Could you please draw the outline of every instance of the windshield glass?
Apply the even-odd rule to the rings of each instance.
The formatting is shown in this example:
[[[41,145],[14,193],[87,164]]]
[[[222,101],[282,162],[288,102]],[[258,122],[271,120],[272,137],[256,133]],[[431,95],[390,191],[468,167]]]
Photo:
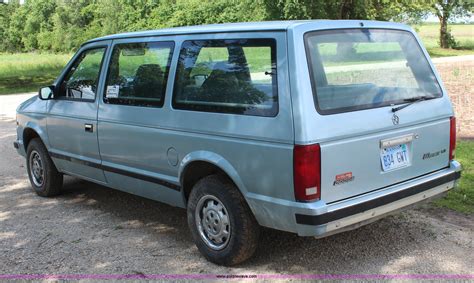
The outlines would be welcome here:
[[[310,32],[305,35],[305,41],[316,107],[321,114],[331,114],[372,108],[403,103],[407,100],[423,96],[427,99],[441,96],[441,89],[429,64],[415,38],[410,32],[394,30],[374,29],[347,29],[338,30]]]

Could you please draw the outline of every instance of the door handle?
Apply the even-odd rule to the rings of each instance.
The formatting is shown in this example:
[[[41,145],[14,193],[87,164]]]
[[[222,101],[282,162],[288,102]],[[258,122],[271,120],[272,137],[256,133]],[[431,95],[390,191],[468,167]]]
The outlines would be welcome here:
[[[88,132],[93,132],[93,125],[91,124],[85,124],[85,131]]]

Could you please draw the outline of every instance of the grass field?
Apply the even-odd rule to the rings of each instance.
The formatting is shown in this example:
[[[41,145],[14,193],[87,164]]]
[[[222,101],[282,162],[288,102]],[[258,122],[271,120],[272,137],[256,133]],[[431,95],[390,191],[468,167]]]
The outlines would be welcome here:
[[[458,141],[456,152],[456,159],[461,162],[463,168],[462,177],[458,188],[449,192],[446,197],[435,202],[435,205],[449,208],[463,213],[470,214],[474,213],[474,141]]]
[[[20,93],[25,92],[37,91],[39,87],[51,84],[71,57],[73,54],[51,54],[29,53],[10,54],[0,53],[0,94]]]
[[[467,55],[474,54],[474,24],[462,25],[461,24],[451,25],[449,27],[455,39],[459,44],[459,49],[444,49],[440,48],[438,44],[439,40],[439,24],[425,24],[420,26],[415,26],[415,28],[422,39],[425,46],[432,57],[456,56],[461,55]]]

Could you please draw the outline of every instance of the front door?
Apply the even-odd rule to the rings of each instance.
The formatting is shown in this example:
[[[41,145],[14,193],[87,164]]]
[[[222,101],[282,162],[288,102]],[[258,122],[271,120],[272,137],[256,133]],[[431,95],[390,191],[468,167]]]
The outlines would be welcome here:
[[[100,42],[82,48],[76,55],[56,83],[54,99],[48,101],[48,111],[47,126],[50,145],[50,153],[60,171],[94,181],[105,182],[103,171],[100,167],[101,161],[97,137],[97,100],[103,90],[102,78],[105,72],[102,67],[109,42]]]

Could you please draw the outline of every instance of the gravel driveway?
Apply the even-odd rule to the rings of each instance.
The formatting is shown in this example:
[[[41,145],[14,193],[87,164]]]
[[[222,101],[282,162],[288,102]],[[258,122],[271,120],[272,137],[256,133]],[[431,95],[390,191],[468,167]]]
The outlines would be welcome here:
[[[385,274],[403,273],[408,274],[472,274],[474,267],[474,218],[442,209],[435,209],[428,206],[394,215],[359,229],[323,239],[301,238],[291,234],[270,230],[264,230],[259,248],[254,258],[238,267],[228,268],[217,266],[206,261],[194,246],[187,228],[185,211],[88,182],[66,177],[63,195],[50,199],[38,197],[32,190],[27,180],[25,160],[16,153],[12,145],[16,135],[12,107],[29,95],[19,96],[0,96],[1,113],[0,120],[0,274],[139,274],[188,273],[247,274],[266,273]]]

